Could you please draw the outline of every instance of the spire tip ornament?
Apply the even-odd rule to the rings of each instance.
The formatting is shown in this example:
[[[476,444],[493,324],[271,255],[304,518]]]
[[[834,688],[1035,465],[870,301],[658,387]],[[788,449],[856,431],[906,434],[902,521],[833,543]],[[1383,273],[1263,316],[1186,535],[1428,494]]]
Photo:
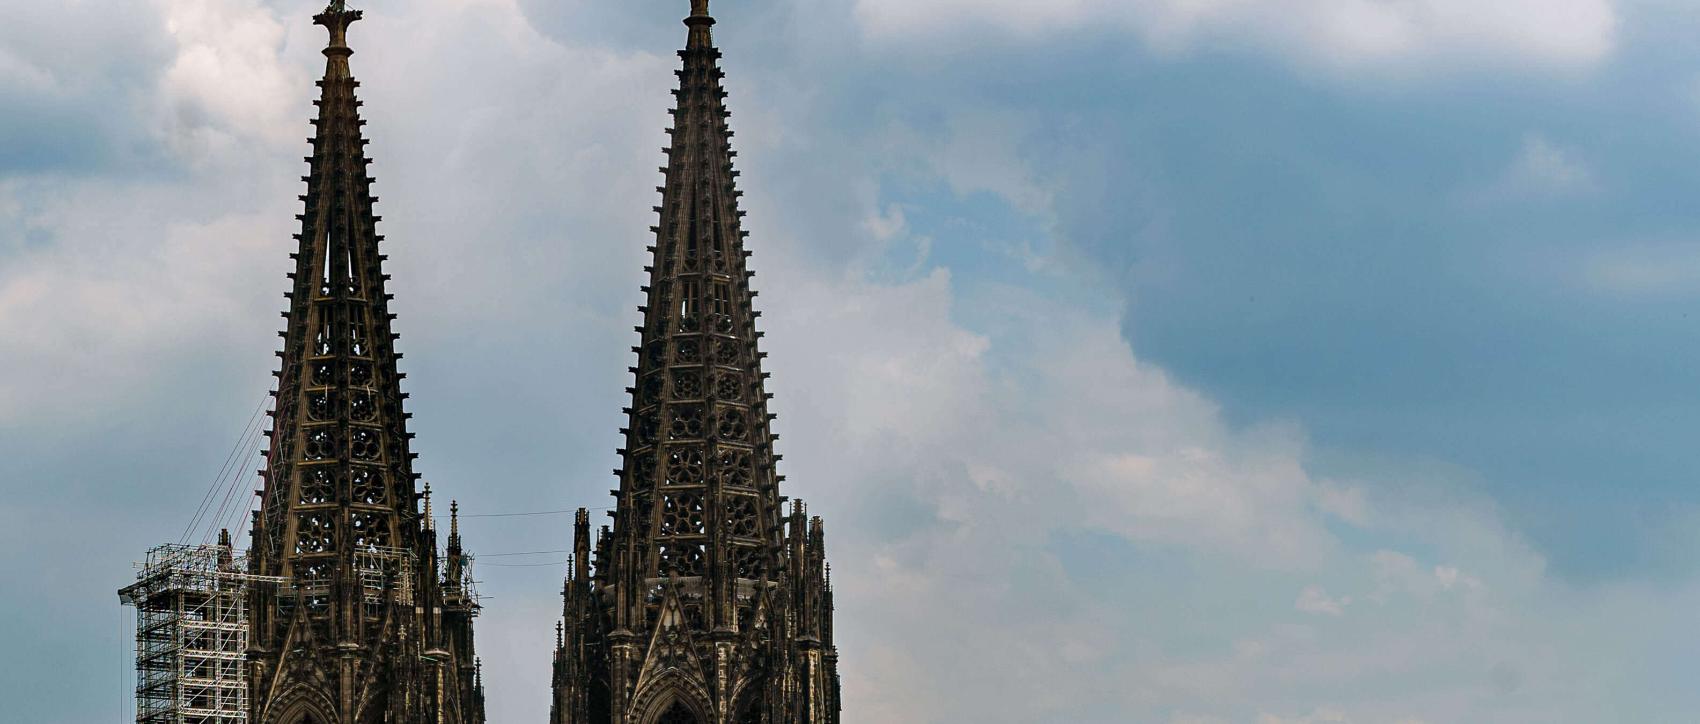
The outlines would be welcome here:
[[[686,50],[704,48],[712,46],[712,38],[710,28],[717,23],[709,13],[709,0],[692,0],[692,14],[683,21],[691,30]]]
[[[363,12],[348,8],[343,0],[332,0],[324,11],[314,17],[314,23],[326,28],[331,37],[323,54],[335,61],[339,59],[345,63],[352,51],[347,44],[347,32],[349,26],[363,17]],[[347,70],[343,67],[341,74],[346,76]]]

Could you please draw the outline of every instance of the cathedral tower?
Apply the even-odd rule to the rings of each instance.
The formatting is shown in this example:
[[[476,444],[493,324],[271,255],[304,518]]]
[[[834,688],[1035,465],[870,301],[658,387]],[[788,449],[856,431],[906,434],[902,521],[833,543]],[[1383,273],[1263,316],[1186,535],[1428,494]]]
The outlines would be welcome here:
[[[832,603],[820,518],[809,518],[800,502],[785,510],[768,410],[750,280],[722,84],[707,0],[692,0],[667,165],[644,308],[635,378],[612,525],[593,533],[586,510],[578,513],[554,668],[553,724],[835,724],[839,722],[837,656],[832,637]]]
[[[428,487],[419,494],[407,427],[393,335],[376,221],[355,81],[350,74],[347,30],[362,15],[336,0],[314,20],[330,33],[308,174],[289,305],[259,512],[255,515],[250,554],[251,573],[283,582],[250,589],[249,720],[258,724],[468,724],[484,722],[483,695],[473,651],[472,618],[477,612],[454,515],[445,556],[439,558]]]

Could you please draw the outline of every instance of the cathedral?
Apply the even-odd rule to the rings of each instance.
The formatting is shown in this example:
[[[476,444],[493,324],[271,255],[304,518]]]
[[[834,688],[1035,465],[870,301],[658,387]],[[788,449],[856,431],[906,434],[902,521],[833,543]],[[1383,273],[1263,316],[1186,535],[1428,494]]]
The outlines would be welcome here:
[[[248,552],[239,555],[226,532],[216,546],[161,545],[120,600],[137,608],[138,724],[483,724],[486,720],[482,669],[474,647],[474,619],[481,613],[453,503],[441,549],[430,490],[415,471],[384,262],[389,258],[378,224],[348,33],[362,13],[336,0],[314,19],[329,35],[290,279],[283,341]],[[832,594],[821,519],[781,494],[757,324],[725,99],[708,0],[692,0],[663,186],[641,321],[612,521],[595,529],[585,508],[576,513],[552,661],[552,680],[550,724],[838,724],[840,712]]]

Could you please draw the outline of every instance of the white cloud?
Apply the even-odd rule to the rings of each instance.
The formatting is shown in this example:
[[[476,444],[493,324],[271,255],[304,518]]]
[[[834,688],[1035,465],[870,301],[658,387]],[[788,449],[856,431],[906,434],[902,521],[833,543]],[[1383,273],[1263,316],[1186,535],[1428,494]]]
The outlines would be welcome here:
[[[908,213],[865,192],[880,169],[915,145],[897,131],[831,158],[802,154],[844,178],[845,215],[775,225],[767,208],[793,178],[745,170],[788,486],[826,516],[839,594],[847,716],[885,723],[1088,721],[1289,722],[1575,722],[1609,720],[1639,686],[1573,687],[1607,672],[1636,677],[1656,639],[1685,652],[1695,590],[1575,590],[1548,580],[1541,559],[1476,502],[1389,503],[1383,481],[1318,480],[1307,467],[1304,431],[1287,422],[1230,425],[1207,396],[1178,383],[1126,346],[1116,317],[1015,287],[982,287],[941,268],[888,284],[819,260],[841,229],[864,257],[905,232]],[[603,382],[575,372],[604,363],[617,377],[633,313],[608,300],[634,294],[664,121],[670,58],[561,45],[537,34],[509,0],[437,0],[390,6],[356,29],[387,234],[407,250],[394,256],[403,341],[469,376],[453,389],[482,398],[513,386],[533,395]],[[298,2],[287,24],[257,5],[227,5],[258,15],[227,18],[256,50],[174,35],[159,83],[143,90],[188,106],[229,142],[173,147],[193,163],[187,180],[0,184],[0,216],[54,236],[0,269],[0,425],[97,418],[193,374],[208,355],[264,379],[278,321],[281,277],[303,143],[279,127],[308,131],[305,99],[242,101],[246,89],[312,77],[320,34],[293,30],[315,3]],[[556,571],[538,567],[532,585],[497,582],[480,626],[495,721],[542,716]],[[920,163],[960,194],[990,193],[1033,215],[1048,214],[1049,193],[1016,152],[984,138],[1022,132],[1020,119],[960,120]],[[560,500],[565,490],[552,447],[519,448],[512,434],[475,449],[478,423],[419,419],[448,433],[430,441],[434,467],[458,451],[467,469],[533,454],[554,475],[482,487],[480,495]],[[1083,23],[1103,5],[1081,2],[975,4],[991,17],[1031,11],[1050,29]],[[777,145],[788,100],[764,98],[775,110],[739,116],[740,139]],[[615,413],[617,402],[600,412],[565,405],[514,424],[550,434],[585,417]],[[1190,43],[1233,27],[1213,18],[1240,5],[1198,3]],[[542,550],[499,530],[479,550]],[[458,411],[423,394],[415,405]]]
[[[0,48],[0,88],[28,91],[36,94],[51,93],[55,88],[54,79],[52,73],[7,48]]]
[[[0,91],[25,90],[56,97],[73,96],[95,91],[108,92],[129,90],[108,85],[114,77],[135,77],[165,52],[169,42],[156,33],[161,2],[135,2],[118,4],[89,2],[36,3],[12,2],[5,9],[5,22],[0,24]]]
[[[90,419],[105,405],[146,396],[152,377],[162,369],[207,355],[211,340],[244,339],[255,354],[242,355],[252,363],[263,363],[266,333],[251,326],[265,316],[272,297],[258,298],[249,291],[279,275],[253,260],[280,249],[275,240],[286,237],[287,205],[262,206],[259,211],[242,208],[209,220],[193,220],[176,198],[183,188],[147,189],[104,184],[75,190],[44,202],[30,217],[31,223],[54,233],[55,247],[17,259],[0,276],[0,337],[9,341],[0,348],[0,367],[10,372],[0,384],[0,427],[28,420],[35,423]],[[232,198],[207,187],[195,187],[208,200]],[[281,198],[289,189],[274,188]]]
[[[1543,561],[1482,502],[1466,496],[1392,494],[1430,474],[1373,481],[1318,480],[1306,468],[1305,436],[1290,424],[1229,427],[1207,398],[1174,382],[1126,348],[1115,319],[1009,288],[975,288],[938,274],[905,285],[884,286],[787,267],[765,277],[790,309],[768,310],[780,390],[793,492],[838,513],[832,534],[847,660],[878,662],[870,668],[846,667],[846,695],[879,721],[1253,721],[1413,724],[1424,721],[1585,722],[1622,711],[1614,695],[1564,685],[1592,669],[1632,667],[1652,627],[1602,648],[1590,632],[1634,608],[1669,621],[1696,592],[1578,591],[1547,577]],[[933,150],[902,155],[961,193],[988,192],[1041,217],[1049,213],[1045,186],[1018,156],[1019,122],[951,128],[956,140],[915,141],[900,130],[883,137],[892,148]],[[1087,573],[1075,573],[1056,536],[1086,528],[1113,535],[1129,560]],[[996,320],[959,342],[958,317]],[[965,695],[940,699],[935,692],[996,691],[994,707]],[[1178,556],[1185,574],[1141,562]],[[953,146],[998,150],[988,156],[937,152]],[[931,410],[917,419],[882,409]],[[890,218],[870,204],[861,218]],[[1353,543],[1336,538],[1336,527],[1350,528]],[[916,370],[915,375],[868,374],[880,370]]]
[[[956,113],[945,118],[943,132],[924,136],[908,126],[898,125],[889,129],[883,139],[883,155],[890,159],[903,159],[902,170],[938,174],[958,196],[985,193],[1003,198],[1023,212],[1044,214],[1052,204],[1051,191],[1038,180],[1030,167],[1018,155],[1022,144],[1010,142],[1032,133],[1034,124],[1021,114],[995,112],[980,109],[972,113]]]
[[[908,230],[908,224],[904,210],[900,205],[892,204],[882,213],[876,213],[868,217],[864,222],[864,228],[877,239],[882,242],[887,242],[899,236]]]
[[[189,358],[215,363],[234,350],[260,379],[270,366],[295,215],[317,76],[323,72],[324,31],[305,22],[321,4],[297,2],[289,17],[298,28],[284,33],[278,11],[252,3],[169,0],[160,4],[159,28],[173,52],[147,88],[130,91],[150,98],[137,120],[173,154],[163,162],[189,171],[172,176],[10,179],[0,183],[0,215],[52,243],[20,247],[0,273],[0,367],[17,372],[0,379],[0,426],[25,419],[80,419],[99,414],[100,401],[132,401]],[[616,293],[603,269],[612,255],[635,270],[642,246],[560,244],[559,231],[534,225],[532,208],[585,215],[603,194],[643,195],[652,183],[641,171],[655,165],[649,150],[664,120],[666,70],[662,57],[563,48],[530,29],[511,2],[492,0],[481,9],[454,2],[410,6],[400,17],[379,15],[353,28],[355,77],[384,79],[361,87],[370,132],[384,232],[391,240],[443,251],[395,255],[403,309],[454,322],[524,306],[514,296],[564,284],[563,274],[576,274],[581,297]],[[455,49],[468,40],[493,50],[470,58]],[[409,291],[458,287],[476,291],[460,297]],[[519,270],[486,261],[527,258]],[[650,221],[635,214],[623,221],[641,231]],[[463,101],[451,109],[438,103],[444,92]],[[401,320],[403,332],[437,330]],[[534,139],[519,151],[513,138]]]
[[[1330,483],[1325,483],[1318,497],[1317,504],[1320,509],[1342,520],[1357,526],[1369,525],[1369,507],[1365,492],[1360,488],[1338,486]]]
[[[174,0],[158,4],[159,45],[173,50],[160,74],[131,70],[152,86],[118,92],[142,99],[133,111],[142,137],[163,140],[173,156],[156,161],[172,169],[200,166],[198,171],[161,184],[158,177],[13,178],[0,185],[0,215],[49,243],[24,244],[0,271],[0,364],[12,373],[0,381],[0,427],[28,418],[34,422],[88,419],[111,401],[145,397],[158,370],[197,359],[211,364],[223,351],[213,340],[245,339],[255,362],[266,352],[255,319],[273,319],[282,296],[257,298],[250,291],[280,273],[296,187],[290,158],[299,161],[301,149],[284,141],[305,139],[308,74],[277,60],[283,36],[270,12],[254,4]],[[296,133],[280,129],[285,108],[295,113]],[[61,87],[76,87],[75,80],[61,79]]]
[[[1147,368],[1120,343],[1114,321],[1008,290],[968,293],[940,274],[898,287],[827,281],[803,268],[780,267],[769,328],[792,492],[831,512],[829,533],[837,575],[848,701],[880,722],[1069,721],[1194,720],[1393,723],[1419,721],[1584,722],[1615,705],[1608,698],[1563,684],[1590,669],[1627,665],[1641,644],[1619,642],[1602,651],[1572,632],[1606,627],[1623,609],[1544,578],[1544,562],[1480,506],[1464,501],[1395,504],[1364,491],[1352,497],[1357,538],[1406,541],[1426,554],[1390,549],[1357,551],[1328,532],[1339,486],[1315,481],[1304,471],[1302,441],[1224,426],[1210,402]],[[1055,535],[1084,527],[1112,532],[1133,559],[1075,572]],[[950,321],[961,305],[978,305],[1007,326],[972,335]],[[1637,591],[1629,598],[1675,616],[1674,598]],[[1186,561],[1181,570],[1142,567],[1138,560],[1168,555]],[[1304,589],[1296,601],[1271,588]]]
[[[1616,41],[1617,9],[1612,0],[1413,0],[1399,3],[1370,0],[1062,0],[1047,2],[1018,0],[857,0],[856,15],[868,35],[885,39],[915,39],[960,34],[971,38],[989,31],[1028,39],[1090,28],[1121,28],[1138,35],[1158,49],[1177,52],[1218,45],[1253,43],[1310,64],[1342,69],[1491,65],[1571,68],[1592,66],[1611,54]]]
[[[1136,453],[1097,458],[1083,450],[1086,467],[1064,472],[1081,486],[1082,494],[1105,504],[1086,511],[1084,521],[1139,541],[1204,545],[1287,565],[1301,565],[1314,561],[1330,544],[1317,519],[1308,513],[1316,491],[1297,463],[1300,446],[1277,445],[1267,450],[1264,443],[1228,437],[1203,441],[1214,445],[1160,450],[1161,454]],[[1128,388],[1111,385],[1109,398]],[[1147,405],[1133,404],[1126,409],[1154,409]]]
[[[1596,292],[1633,296],[1693,293],[1700,290],[1700,242],[1652,244],[1624,244],[1610,251],[1593,255],[1580,262],[1579,280],[1582,286]]]
[[[1539,133],[1531,133],[1525,137],[1519,150],[1499,184],[1498,193],[1510,197],[1558,197],[1590,192],[1597,188],[1593,172],[1575,151],[1562,147]]]
[[[166,0],[162,5],[166,31],[176,43],[176,54],[162,77],[158,96],[168,141],[177,152],[191,158],[219,155],[256,138],[276,145],[303,139],[303,108],[313,89],[309,74],[297,65],[278,62],[286,37],[284,24],[255,0]]]
[[[1324,589],[1318,586],[1309,586],[1303,590],[1295,603],[1295,609],[1305,613],[1335,616],[1340,616],[1352,602],[1352,597],[1335,598],[1330,597]]]
[[[1258,717],[1258,724],[1351,724],[1351,720],[1341,711],[1328,708],[1323,708],[1305,716],[1294,718],[1285,718],[1270,714],[1263,714]]]

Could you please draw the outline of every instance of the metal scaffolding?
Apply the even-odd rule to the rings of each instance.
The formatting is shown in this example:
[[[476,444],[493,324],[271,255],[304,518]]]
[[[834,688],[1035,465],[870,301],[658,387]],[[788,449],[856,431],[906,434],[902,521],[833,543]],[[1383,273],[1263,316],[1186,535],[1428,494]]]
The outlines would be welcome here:
[[[247,591],[251,584],[282,581],[247,574],[244,559],[235,555],[227,541],[217,545],[164,545],[150,550],[137,575],[137,581],[119,592],[121,602],[137,609],[136,648],[136,721],[140,724],[226,724],[247,721],[247,678],[245,661],[248,638]]]
[[[354,553],[352,565],[355,576],[360,583],[361,599],[369,614],[375,616],[379,615],[393,591],[396,604],[411,608],[414,603],[413,571],[416,559],[412,550],[392,547],[369,547]]]

